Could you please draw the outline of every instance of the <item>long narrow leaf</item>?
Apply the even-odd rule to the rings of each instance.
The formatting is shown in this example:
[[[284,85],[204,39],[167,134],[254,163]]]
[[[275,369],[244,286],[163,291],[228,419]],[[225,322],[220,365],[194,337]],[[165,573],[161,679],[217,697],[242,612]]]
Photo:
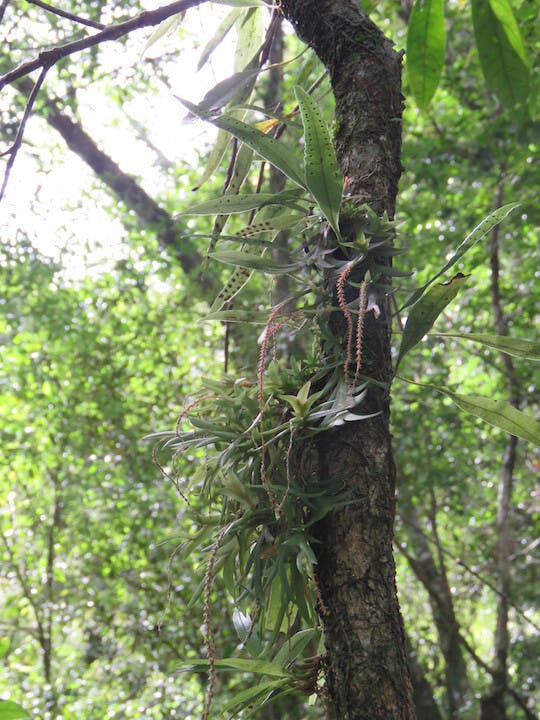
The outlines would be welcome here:
[[[227,15],[221,23],[215,33],[205,46],[202,52],[197,65],[197,70],[200,70],[208,60],[211,55],[224,39],[236,21],[239,17],[241,13],[241,9],[232,9]]]
[[[209,256],[223,263],[240,267],[259,270],[271,274],[292,272],[302,267],[303,262],[290,263],[286,264],[277,262],[270,257],[239,251],[224,251],[213,253]]]
[[[510,203],[497,209],[491,213],[478,224],[458,247],[456,251],[445,265],[431,278],[422,286],[413,292],[409,298],[400,309],[401,311],[417,302],[429,286],[450,269],[454,265],[473,247],[495,226],[520,205],[520,203]]]
[[[259,675],[266,675],[271,677],[282,678],[290,677],[290,673],[275,663],[257,659],[241,658],[226,658],[215,660],[215,666],[217,670],[232,670],[253,673]],[[199,669],[203,672],[207,671],[209,667],[209,662],[205,659],[195,659],[178,664],[177,669],[181,671],[187,671],[195,669]]]
[[[529,415],[517,409],[507,401],[501,400],[496,400],[482,396],[464,395],[455,393],[443,387],[421,383],[405,378],[400,378],[405,381],[418,386],[434,390],[448,397],[462,410],[485,421],[489,424],[510,434],[540,446],[540,423]]]
[[[459,338],[482,344],[500,351],[509,355],[533,361],[540,361],[540,341],[497,335],[472,333],[458,332],[452,332],[448,333],[437,333],[429,334],[435,337],[446,337]]]
[[[179,98],[182,103],[195,115],[213,124],[217,127],[230,133],[249,146],[259,155],[279,169],[290,179],[302,188],[308,189],[303,176],[302,170],[290,150],[283,144],[273,138],[269,137],[254,127],[229,115],[216,116],[202,110],[198,106]]]
[[[455,297],[468,277],[459,273],[447,283],[434,285],[411,309],[403,333],[399,352],[396,364],[397,369],[401,360],[412,348],[418,344],[429,331],[437,318],[444,309]]]
[[[466,412],[480,418],[486,422],[510,434],[531,442],[540,447],[540,423],[536,421],[530,416],[518,410],[508,402],[480,396],[471,396],[456,394],[441,388],[439,390],[452,399],[456,405]]]
[[[237,693],[223,705],[224,712],[229,712],[235,710],[242,710],[250,708],[258,699],[262,700],[261,696],[266,696],[275,690],[283,688],[285,680],[273,680],[271,681],[265,681],[242,690]]]
[[[301,113],[304,128],[305,144],[305,170],[306,184],[337,236],[340,237],[339,224],[339,213],[343,189],[343,176],[338,163],[330,133],[318,106],[312,97],[300,87],[296,85],[295,94]]]
[[[250,210],[268,205],[279,205],[288,206],[295,205],[299,195],[292,195],[290,190],[283,193],[259,193],[236,195],[226,195],[200,203],[189,208],[179,215],[198,215],[229,214],[245,212]]]

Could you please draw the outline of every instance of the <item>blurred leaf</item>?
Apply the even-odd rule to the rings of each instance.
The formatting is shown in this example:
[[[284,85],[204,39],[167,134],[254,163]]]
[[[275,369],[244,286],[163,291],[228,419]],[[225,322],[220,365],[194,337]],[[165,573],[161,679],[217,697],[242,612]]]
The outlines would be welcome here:
[[[0,638],[0,659],[5,657],[9,651],[10,645],[10,641],[9,637],[4,637]]]
[[[276,663],[258,659],[242,658],[227,658],[223,659],[215,659],[215,665],[216,669],[225,671],[232,670],[251,673],[259,675],[267,675],[271,677],[287,678],[292,676],[289,672]],[[180,663],[176,668],[180,671],[189,671],[195,669],[202,672],[206,672],[209,668],[209,662],[205,659],[197,659]]]
[[[148,50],[162,38],[173,33],[180,25],[185,15],[185,11],[181,12],[171,16],[159,24],[152,33],[146,43],[141,56],[145,56]]]
[[[255,269],[272,274],[277,274],[291,272],[298,269],[303,266],[303,260],[296,263],[283,264],[263,255],[259,255],[238,251],[224,251],[212,253],[210,256],[222,263],[251,269]]]
[[[444,65],[445,53],[445,28],[444,21],[443,0],[416,0],[408,23],[406,61],[411,88],[420,109],[425,110],[429,104],[438,86]]]
[[[234,24],[241,15],[241,9],[232,9],[222,21],[215,33],[205,46],[202,52],[197,65],[197,70],[201,69],[214,51],[224,39]]]
[[[285,191],[281,193],[259,193],[236,195],[226,195],[192,206],[179,214],[182,215],[203,215],[239,213],[262,207],[266,205],[273,205],[294,206],[299,198],[299,192],[293,191]]]
[[[198,106],[202,111],[210,111],[220,109],[227,103],[238,95],[242,91],[250,85],[261,71],[260,67],[241,71],[234,74],[218,83],[205,94]]]
[[[259,656],[263,649],[263,647],[258,635],[256,628],[253,627],[253,622],[249,615],[244,614],[236,608],[233,610],[233,623],[237,634],[240,640],[245,646],[248,652],[254,657]]]
[[[271,681],[264,681],[254,686],[244,689],[233,695],[231,699],[224,704],[223,709],[226,713],[235,710],[247,709],[252,707],[254,703],[261,702],[264,698],[261,696],[268,696],[275,690],[283,688],[285,683],[289,683],[289,680],[275,680]]]
[[[515,18],[508,0],[472,0],[472,15],[477,46],[483,73],[487,83],[503,104],[509,107],[525,104],[529,91],[529,71],[525,61],[523,44]]]
[[[262,20],[261,11],[259,6],[254,6],[244,10],[244,18],[239,20],[236,27],[237,40],[234,55],[234,71],[242,71],[250,66],[259,68],[259,64],[258,60],[263,41],[264,34]]]
[[[5,700],[0,700],[0,720],[17,720],[21,719],[28,718],[31,716],[19,705],[11,701]]]

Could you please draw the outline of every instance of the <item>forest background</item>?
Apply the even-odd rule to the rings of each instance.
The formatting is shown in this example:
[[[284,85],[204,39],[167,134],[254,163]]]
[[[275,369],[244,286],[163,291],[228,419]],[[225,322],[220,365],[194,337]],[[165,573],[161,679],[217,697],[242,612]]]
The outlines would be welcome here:
[[[158,25],[56,62],[39,91],[0,205],[2,296],[0,306],[2,559],[0,631],[1,697],[21,705],[34,718],[201,718],[212,684],[213,716],[225,718],[258,673],[179,673],[183,663],[206,656],[211,625],[219,658],[245,657],[245,616],[231,604],[219,571],[207,592],[209,550],[197,552],[195,516],[180,494],[196,494],[197,513],[212,515],[196,492],[203,479],[204,449],[183,454],[180,468],[155,455],[149,433],[174,430],[184,407],[222,376],[256,386],[261,339],[272,306],[292,291],[289,275],[255,272],[233,305],[245,321],[205,320],[232,271],[213,259],[200,271],[215,224],[212,215],[189,215],[189,206],[221,196],[237,146],[228,137],[218,157],[214,138],[177,98],[200,102],[204,93],[185,84],[201,64],[204,90],[236,72],[245,73],[206,98],[206,109],[232,104],[239,91],[255,122],[277,117],[288,125],[280,140],[300,160],[301,127],[294,87],[311,88],[329,125],[334,114],[329,82],[321,63],[262,2],[213,3],[212,31],[204,5]],[[538,448],[461,411],[453,401],[421,386],[426,383],[464,394],[504,400],[532,417],[538,416],[538,367],[529,357],[512,357],[460,337],[431,335],[402,360],[399,374],[411,381],[392,385],[392,431],[397,473],[396,563],[397,581],[418,718],[533,718],[538,712],[539,654],[537,480],[540,464]],[[412,275],[395,278],[397,306],[445,265],[465,237],[490,213],[511,202],[520,205],[455,264],[469,279],[437,320],[436,333],[486,333],[538,340],[539,275],[538,210],[538,7],[518,0],[509,5],[527,53],[526,62],[505,65],[509,83],[490,77],[468,2],[445,2],[444,72],[432,80],[433,97],[404,73],[403,166],[396,213],[398,245],[408,250],[394,262]],[[4,0],[0,5],[3,75],[41,50],[90,34],[79,16],[103,26],[133,17],[151,5],[110,1],[54,4],[79,19],[62,17],[34,3]],[[307,692],[285,696],[260,710],[239,710],[239,717],[322,718],[317,676]],[[33,85],[27,76],[2,88],[2,151],[14,145]],[[405,48],[412,6],[384,1],[363,6],[398,49]],[[307,349],[284,324],[274,337],[276,358],[301,356]],[[260,178],[274,191],[282,189],[275,173],[257,163],[248,176],[242,193],[254,193]],[[266,40],[272,18],[274,35],[265,58],[271,69],[260,73],[249,64]],[[283,253],[299,240],[281,233]],[[395,358],[403,325],[395,315]],[[227,227],[228,238],[241,226],[234,217]],[[5,704],[5,718],[24,716]],[[308,649],[321,651],[311,635]]]

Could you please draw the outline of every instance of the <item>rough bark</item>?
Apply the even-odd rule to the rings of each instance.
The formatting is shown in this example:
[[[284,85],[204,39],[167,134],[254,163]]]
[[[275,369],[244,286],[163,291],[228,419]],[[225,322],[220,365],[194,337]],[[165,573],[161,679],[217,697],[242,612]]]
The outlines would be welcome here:
[[[402,623],[397,598],[392,544],[395,503],[395,473],[389,428],[389,383],[391,376],[390,335],[386,297],[378,298],[382,311],[379,318],[367,315],[363,337],[365,352],[362,372],[380,381],[373,386],[361,411],[379,413],[374,420],[346,424],[320,435],[309,449],[305,447],[304,472],[317,474],[321,482],[332,488],[349,490],[352,502],[347,507],[331,512],[316,528],[317,573],[327,648],[327,688],[335,717],[343,720],[409,720],[415,718]],[[336,102],[336,148],[342,169],[348,179],[348,190],[358,203],[367,202],[378,212],[393,216],[399,177],[402,99],[400,90],[401,57],[354,0],[282,0],[281,6],[300,38],[311,46],[328,69]]]

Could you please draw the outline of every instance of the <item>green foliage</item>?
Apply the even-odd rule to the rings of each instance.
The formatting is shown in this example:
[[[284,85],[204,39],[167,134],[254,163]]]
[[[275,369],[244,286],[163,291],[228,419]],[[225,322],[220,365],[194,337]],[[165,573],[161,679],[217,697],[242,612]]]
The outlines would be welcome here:
[[[319,716],[295,697],[317,691],[321,639],[309,523],[351,499],[327,488],[296,486],[295,463],[310,461],[291,452],[290,443],[361,417],[365,378],[354,388],[345,379],[342,348],[330,354],[334,340],[324,329],[333,308],[326,290],[352,262],[376,286],[383,273],[379,257],[396,257],[396,301],[411,310],[407,328],[422,307],[433,314],[435,283],[452,268],[472,278],[437,318],[437,330],[420,343],[421,323],[415,328],[413,352],[399,352],[400,373],[443,393],[399,381],[392,386],[392,427],[399,479],[397,554],[401,602],[412,647],[444,713],[446,682],[436,600],[410,568],[420,551],[407,532],[410,508],[451,588],[456,619],[471,648],[489,665],[492,655],[498,575],[496,561],[498,476],[507,438],[488,423],[535,441],[538,431],[537,336],[538,282],[537,138],[525,111],[511,113],[511,106],[535,108],[537,88],[534,3],[474,3],[474,27],[461,5],[445,4],[446,66],[439,78],[442,53],[440,3],[415,6],[408,32],[409,85],[424,113],[405,112],[399,231],[409,253],[393,247],[395,228],[363,208],[341,207],[326,134],[311,182],[298,158],[295,121],[284,112],[294,103],[294,86],[310,87],[322,73],[312,52],[284,69],[283,111],[270,112],[262,97],[267,77],[248,64],[262,39],[258,18],[244,11],[264,3],[229,1],[233,13],[197,51],[202,66],[236,20],[242,23],[236,72],[206,99],[227,104],[218,137],[198,179],[173,154],[181,132],[168,144],[158,131],[150,137],[171,162],[145,177],[145,185],[174,216],[189,205],[181,196],[206,181],[197,204],[222,215],[213,226],[202,214],[182,228],[178,249],[221,242],[201,279],[181,277],[169,255],[156,247],[159,233],[87,182],[83,203],[56,230],[70,247],[95,215],[104,210],[124,223],[125,260],[108,273],[74,282],[58,267],[39,258],[21,235],[5,245],[1,260],[4,293],[0,304],[2,441],[0,482],[3,532],[1,593],[4,670],[12,697],[36,717],[79,718],[201,717],[211,669],[200,630],[203,605],[210,610],[209,626],[220,634],[214,713],[294,720]],[[172,54],[118,69],[100,47],[47,82],[84,127],[98,114],[110,126],[101,139],[115,157],[126,134],[118,119],[131,110],[149,131],[164,109],[154,102],[156,84],[174,85],[178,72],[176,38]],[[531,441],[518,446],[509,523],[512,540],[509,681],[532,705],[533,685],[538,683],[534,549],[539,530],[532,492],[540,461]],[[28,154],[48,172],[26,177],[32,208],[20,212],[18,223],[39,241],[52,217],[47,186],[62,187],[52,172],[66,160],[58,141],[47,139],[44,116],[28,129]],[[2,71],[32,55],[36,46],[63,43],[69,22],[14,1],[7,6]],[[296,209],[262,202],[247,161],[250,151],[292,173]],[[161,436],[163,468],[191,503],[180,502],[152,464],[148,446],[139,441],[150,427],[171,427],[181,398],[214,395],[189,409],[176,431]],[[492,335],[487,242],[477,242],[499,228],[501,302],[509,322],[509,336]],[[221,186],[216,177],[230,142],[230,131],[244,134],[228,193],[234,200],[211,200]],[[211,317],[230,322],[230,380],[215,381],[222,354],[221,328],[192,321],[207,311],[222,284]],[[369,10],[401,46],[406,32],[392,3],[378,3]],[[502,351],[514,356],[522,413],[507,405]],[[6,148],[15,133],[23,101],[15,92],[1,111]],[[241,369],[258,351],[256,337],[266,328],[268,357],[277,356],[258,377]],[[93,3],[84,9],[97,21],[126,16],[125,2]],[[52,624],[52,668],[47,681],[36,621]],[[472,712],[491,678],[468,659]],[[256,129],[262,105],[271,129],[284,114],[288,129],[278,142]],[[229,211],[236,202],[259,211],[243,221]],[[285,229],[293,233],[279,257],[277,235]],[[436,16],[437,34],[426,34],[426,12]],[[330,118],[330,104],[322,91],[317,111]],[[320,206],[310,213],[302,199],[310,193]],[[509,701],[507,717],[517,720],[523,711]],[[131,103],[143,93],[149,116]],[[484,93],[483,73],[501,107]],[[271,307],[291,297],[269,324]],[[196,675],[175,675],[178,666],[196,668]],[[340,258],[334,255],[338,211]],[[222,267],[231,263],[237,268],[229,281]],[[305,352],[314,337],[324,349]],[[119,232],[109,223],[107,243]],[[288,35],[292,57],[299,45]],[[103,109],[94,97],[112,99]],[[2,227],[4,241],[16,235]]]

